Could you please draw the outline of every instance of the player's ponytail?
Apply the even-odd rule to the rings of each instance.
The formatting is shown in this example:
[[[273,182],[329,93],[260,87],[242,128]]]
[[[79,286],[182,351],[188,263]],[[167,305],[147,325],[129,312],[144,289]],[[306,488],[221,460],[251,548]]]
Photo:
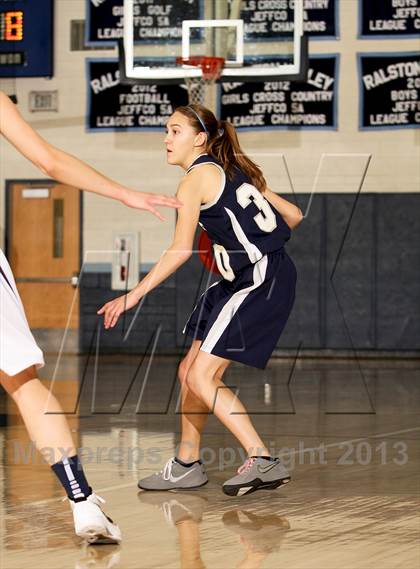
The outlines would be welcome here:
[[[267,186],[264,176],[259,166],[246,156],[240,146],[235,127],[229,121],[218,121],[212,112],[203,105],[193,104],[188,106],[178,107],[175,111],[180,112],[189,118],[191,124],[198,132],[205,131],[207,135],[207,144],[206,151],[216,159],[221,165],[226,173],[228,178],[233,178],[235,171],[239,169],[247,175],[251,180],[253,184],[259,191],[263,192]]]
[[[218,126],[218,136],[211,139],[208,144],[208,152],[219,162],[227,173],[229,178],[234,175],[235,167],[247,174],[252,181],[253,185],[261,192],[265,190],[267,185],[261,169],[244,153],[240,146],[235,127],[229,121],[219,121]]]

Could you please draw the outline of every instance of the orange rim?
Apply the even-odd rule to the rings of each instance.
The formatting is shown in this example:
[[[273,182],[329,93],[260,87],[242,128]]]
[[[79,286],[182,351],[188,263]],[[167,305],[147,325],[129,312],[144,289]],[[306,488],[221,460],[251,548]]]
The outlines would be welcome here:
[[[225,62],[225,58],[220,57],[206,56],[194,56],[184,60],[181,56],[176,59],[177,64],[184,65],[188,65],[192,66],[201,67],[202,71],[202,78],[205,80],[216,80],[220,78]]]

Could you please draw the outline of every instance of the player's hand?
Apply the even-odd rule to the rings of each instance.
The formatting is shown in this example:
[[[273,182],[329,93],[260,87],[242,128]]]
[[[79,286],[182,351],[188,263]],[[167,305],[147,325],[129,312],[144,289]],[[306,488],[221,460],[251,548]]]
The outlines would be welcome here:
[[[175,197],[166,196],[150,193],[139,192],[132,190],[127,190],[123,197],[122,202],[126,205],[133,208],[145,210],[150,212],[164,222],[165,219],[156,208],[156,206],[160,206],[174,208],[180,208],[183,204]]]
[[[139,302],[140,298],[134,290],[127,294],[117,298],[107,303],[97,311],[98,316],[104,314],[104,325],[105,329],[113,328],[117,323],[120,316],[127,310],[131,309]]]

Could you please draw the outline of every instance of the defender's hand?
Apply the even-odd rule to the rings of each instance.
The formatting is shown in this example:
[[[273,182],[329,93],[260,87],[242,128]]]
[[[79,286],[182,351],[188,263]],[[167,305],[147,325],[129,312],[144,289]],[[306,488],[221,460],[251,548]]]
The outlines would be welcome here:
[[[133,190],[127,190],[122,201],[126,205],[133,208],[145,210],[150,212],[164,222],[165,219],[155,207],[159,206],[174,208],[182,207],[183,204],[175,197],[173,197],[149,193],[138,192]]]

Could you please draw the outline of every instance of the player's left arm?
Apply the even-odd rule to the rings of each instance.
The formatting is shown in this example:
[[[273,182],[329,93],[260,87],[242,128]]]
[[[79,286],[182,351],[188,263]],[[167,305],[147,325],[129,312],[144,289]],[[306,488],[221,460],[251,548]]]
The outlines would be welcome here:
[[[104,316],[104,327],[108,329],[114,327],[123,312],[134,307],[149,292],[155,288],[172,274],[191,257],[195,233],[199,218],[202,199],[202,191],[204,191],[204,185],[197,172],[194,176],[189,174],[182,179],[177,190],[177,196],[183,204],[177,211],[177,220],[173,242],[146,276],[127,294],[117,298],[105,304],[97,313]]]
[[[270,203],[281,215],[288,226],[293,230],[303,219],[303,214],[301,210],[296,206],[287,200],[281,197],[277,194],[266,188],[263,195]]]

